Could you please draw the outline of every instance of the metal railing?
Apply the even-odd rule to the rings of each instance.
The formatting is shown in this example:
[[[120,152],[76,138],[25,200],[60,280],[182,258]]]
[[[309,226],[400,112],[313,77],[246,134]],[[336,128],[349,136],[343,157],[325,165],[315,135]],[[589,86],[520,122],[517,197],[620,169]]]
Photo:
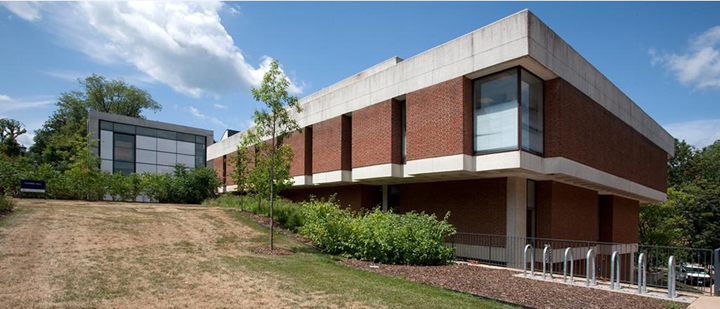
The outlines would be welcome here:
[[[614,285],[638,286],[638,279],[648,287],[667,289],[671,277],[677,291],[719,295],[718,285],[714,285],[720,276],[715,270],[720,264],[720,249],[715,250],[680,247],[670,247],[586,241],[567,240],[464,233],[459,233],[447,238],[448,245],[455,248],[455,258],[461,260],[472,260],[479,263],[518,269],[531,269],[531,273],[546,264],[546,270],[550,273],[563,271],[563,279],[581,277],[590,281],[595,277],[600,280],[608,280],[613,279]],[[671,272],[668,266],[669,256],[674,256],[675,263]],[[562,255],[564,259],[555,261],[549,257]],[[592,250],[593,262],[588,259],[588,253]],[[543,256],[542,260],[535,259],[535,256]]]

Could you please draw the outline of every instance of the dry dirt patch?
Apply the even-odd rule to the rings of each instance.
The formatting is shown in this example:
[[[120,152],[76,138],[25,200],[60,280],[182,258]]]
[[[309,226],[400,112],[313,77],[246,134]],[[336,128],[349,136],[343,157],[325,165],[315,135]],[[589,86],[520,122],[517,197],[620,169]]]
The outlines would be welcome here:
[[[200,308],[317,307],[321,302],[324,307],[334,307],[326,300],[333,297],[320,293],[301,295],[284,291],[278,278],[231,267],[227,261],[251,255],[252,240],[261,236],[257,231],[236,221],[223,209],[174,205],[71,201],[17,200],[17,213],[4,219],[0,227],[0,308],[7,308],[175,308],[179,307]]]

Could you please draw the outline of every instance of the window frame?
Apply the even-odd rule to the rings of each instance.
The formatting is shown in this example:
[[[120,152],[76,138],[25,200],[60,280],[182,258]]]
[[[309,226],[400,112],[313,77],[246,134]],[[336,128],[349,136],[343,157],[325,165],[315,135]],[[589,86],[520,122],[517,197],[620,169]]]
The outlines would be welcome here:
[[[472,96],[472,106],[473,112],[472,121],[473,131],[472,130],[473,156],[519,151],[523,151],[540,156],[543,156],[545,148],[545,133],[544,129],[545,117],[545,104],[544,100],[545,88],[545,80],[520,65],[518,65],[513,67],[481,76],[471,80]],[[493,75],[511,71],[516,70],[517,82],[516,80],[517,102],[517,146],[513,149],[505,149],[485,151],[478,151],[476,142],[477,118],[477,109],[475,105],[475,86],[477,82],[482,79]],[[542,118],[543,126],[543,130],[542,134],[543,140],[543,152],[539,152],[529,149],[523,149],[522,144],[522,76],[523,72],[530,74],[542,82],[543,96],[542,106],[543,114]]]

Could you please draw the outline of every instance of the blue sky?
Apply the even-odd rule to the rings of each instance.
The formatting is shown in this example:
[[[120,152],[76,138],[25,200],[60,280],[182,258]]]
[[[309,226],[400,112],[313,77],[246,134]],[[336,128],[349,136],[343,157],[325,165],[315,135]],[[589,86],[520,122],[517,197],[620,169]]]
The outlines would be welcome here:
[[[528,7],[673,135],[701,147],[720,138],[720,18],[720,3],[503,3],[481,2],[435,3],[431,2],[363,3],[216,3],[212,2],[155,4],[101,3],[6,3],[0,3],[0,116],[21,120],[30,131],[39,128],[53,111],[55,99],[60,93],[78,89],[77,78],[96,73],[111,78],[121,78],[148,91],[164,107],[161,112],[144,114],[147,118],[214,130],[217,139],[226,128],[245,129],[256,105],[249,93],[250,87],[258,83],[269,58],[279,59],[298,96],[305,96],[393,56],[407,58]],[[23,144],[31,144],[31,134],[22,139]]]

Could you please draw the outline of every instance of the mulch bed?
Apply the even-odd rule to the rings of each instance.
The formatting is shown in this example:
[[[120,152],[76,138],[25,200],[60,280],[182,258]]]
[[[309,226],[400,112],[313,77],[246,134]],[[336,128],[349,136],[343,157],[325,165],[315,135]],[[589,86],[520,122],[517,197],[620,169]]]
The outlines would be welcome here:
[[[263,246],[261,247],[257,247],[252,250],[252,252],[256,254],[269,255],[277,255],[281,256],[288,255],[292,255],[293,253],[294,252],[288,250],[279,248],[275,248],[272,250],[269,249],[269,247]]]
[[[666,309],[668,301],[614,292],[600,290],[514,277],[518,273],[514,271],[469,265],[425,266],[385,265],[355,260],[337,262],[342,265],[431,285],[468,293],[487,298],[531,308],[546,309],[556,308],[627,309],[631,308],[648,309]],[[682,308],[688,305],[680,303],[673,303]]]

